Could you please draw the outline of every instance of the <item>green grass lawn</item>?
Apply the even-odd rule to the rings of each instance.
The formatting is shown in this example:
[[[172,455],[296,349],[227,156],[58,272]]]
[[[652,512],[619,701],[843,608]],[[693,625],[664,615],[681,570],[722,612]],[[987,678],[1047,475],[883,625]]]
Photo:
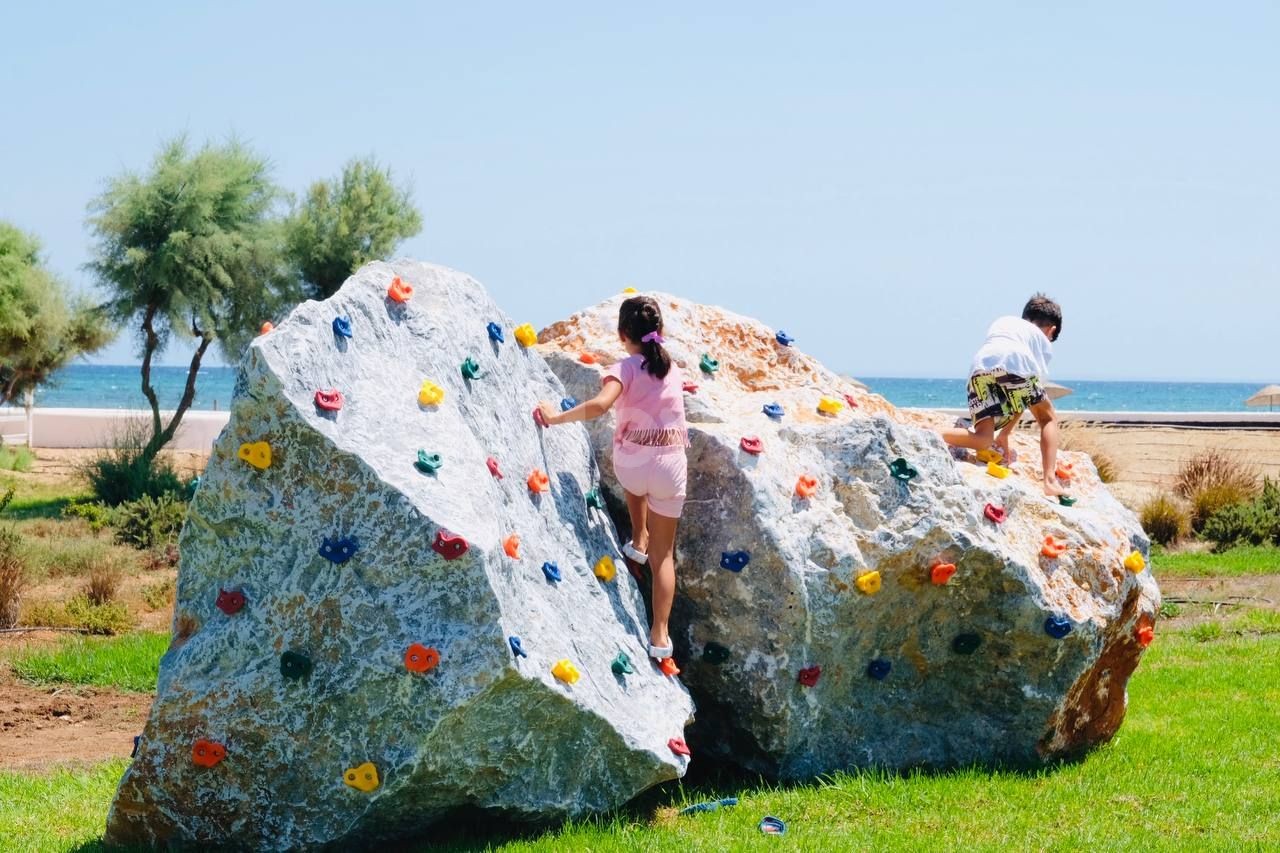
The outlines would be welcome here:
[[[45,518],[53,519],[61,517],[62,509],[71,502],[80,499],[87,499],[91,496],[86,486],[77,484],[48,484],[25,481],[19,482],[14,479],[0,479],[0,496],[11,486],[15,489],[15,495],[0,518],[14,520]]]
[[[128,691],[150,692],[155,690],[160,658],[169,645],[168,634],[139,632],[110,638],[70,638],[52,649],[40,649],[21,652],[10,659],[11,668],[20,679],[39,684],[65,684],[110,687]]]
[[[822,782],[777,788],[746,781],[665,786],[614,816],[532,832],[514,827],[468,826],[448,835],[449,848],[525,851],[593,850],[856,849],[1046,849],[1065,850],[1264,849],[1280,842],[1280,635],[1227,634],[1205,640],[1166,632],[1146,654],[1130,686],[1130,710],[1115,740],[1079,763],[1032,773],[976,769],[899,777],[873,773],[839,774]],[[0,772],[0,839],[12,838],[23,851],[95,849],[123,762],[37,776]],[[738,807],[709,814],[675,817],[672,810],[692,802],[731,795],[741,797]],[[784,839],[762,837],[755,826],[765,813],[787,820],[789,831]]]
[[[1152,571],[1158,577],[1206,577],[1280,574],[1280,548],[1268,546],[1240,546],[1221,553],[1204,552],[1156,553],[1151,558]]]

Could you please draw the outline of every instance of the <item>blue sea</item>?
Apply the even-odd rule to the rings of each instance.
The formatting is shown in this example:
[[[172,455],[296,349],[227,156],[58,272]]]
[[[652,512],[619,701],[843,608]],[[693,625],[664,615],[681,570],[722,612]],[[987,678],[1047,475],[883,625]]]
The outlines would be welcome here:
[[[1233,412],[1247,411],[1243,401],[1260,387],[1253,383],[1205,383],[1055,380],[1074,391],[1055,403],[1062,410],[1124,411],[1178,411]],[[140,389],[138,366],[72,365],[60,373],[53,382],[36,393],[38,407],[121,408],[148,408]],[[965,379],[938,379],[858,377],[873,390],[901,407],[965,408]],[[235,383],[235,368],[207,367],[200,371],[194,408],[210,410],[228,409]],[[153,380],[163,408],[172,408],[180,398],[186,377],[185,367],[160,367],[153,369]]]

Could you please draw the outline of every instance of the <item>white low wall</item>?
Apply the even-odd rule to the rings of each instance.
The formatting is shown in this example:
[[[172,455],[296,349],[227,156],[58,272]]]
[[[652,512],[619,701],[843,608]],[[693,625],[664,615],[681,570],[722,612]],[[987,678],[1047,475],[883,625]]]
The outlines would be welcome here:
[[[143,410],[36,408],[33,412],[30,446],[47,448],[95,448],[112,446],[114,438],[133,422],[140,423],[149,435],[151,414]],[[221,411],[190,410],[185,414],[173,440],[166,446],[171,449],[208,451],[229,419],[229,412]],[[25,437],[21,441],[11,440],[8,436],[25,436],[28,420],[22,410],[6,410],[0,417],[0,435],[9,444],[28,444]],[[167,421],[172,412],[162,412],[162,418]]]
[[[1268,429],[1280,428],[1280,412],[1260,411],[1238,412],[1144,412],[1071,410],[1055,409],[1060,421],[1081,421],[1122,426],[1162,426],[1193,428],[1218,428]],[[967,418],[969,414],[966,409],[941,408],[935,409],[907,407],[905,411],[924,412],[941,412],[948,415]],[[1026,414],[1023,424],[1027,425],[1033,423],[1033,419]]]

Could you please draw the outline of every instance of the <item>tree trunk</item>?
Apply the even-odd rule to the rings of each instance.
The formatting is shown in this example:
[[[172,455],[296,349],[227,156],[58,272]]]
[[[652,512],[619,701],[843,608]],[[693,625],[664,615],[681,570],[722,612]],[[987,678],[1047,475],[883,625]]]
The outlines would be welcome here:
[[[200,336],[200,343],[192,357],[183,394],[169,422],[157,433],[153,436],[144,449],[142,454],[149,463],[155,458],[161,448],[173,438],[186,412],[193,403],[196,389],[196,381],[203,357],[213,340],[213,335],[206,333]],[[159,423],[158,408],[153,405],[153,410],[156,414],[156,423]]]
[[[144,348],[141,369],[141,389],[150,405],[152,413],[152,435],[143,452],[143,456],[149,461],[154,458],[163,443],[160,439],[162,431],[157,394],[151,384],[151,362],[159,343],[159,338],[154,328],[154,319],[158,309],[153,305],[149,305],[144,314],[142,325],[144,336]]]

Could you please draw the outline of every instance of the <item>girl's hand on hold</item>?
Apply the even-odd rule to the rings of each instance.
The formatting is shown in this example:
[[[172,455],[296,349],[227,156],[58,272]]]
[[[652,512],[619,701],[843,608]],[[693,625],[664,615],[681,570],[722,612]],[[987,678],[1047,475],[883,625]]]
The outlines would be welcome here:
[[[544,420],[549,426],[557,424],[561,413],[558,408],[546,401],[539,401],[538,406]]]

